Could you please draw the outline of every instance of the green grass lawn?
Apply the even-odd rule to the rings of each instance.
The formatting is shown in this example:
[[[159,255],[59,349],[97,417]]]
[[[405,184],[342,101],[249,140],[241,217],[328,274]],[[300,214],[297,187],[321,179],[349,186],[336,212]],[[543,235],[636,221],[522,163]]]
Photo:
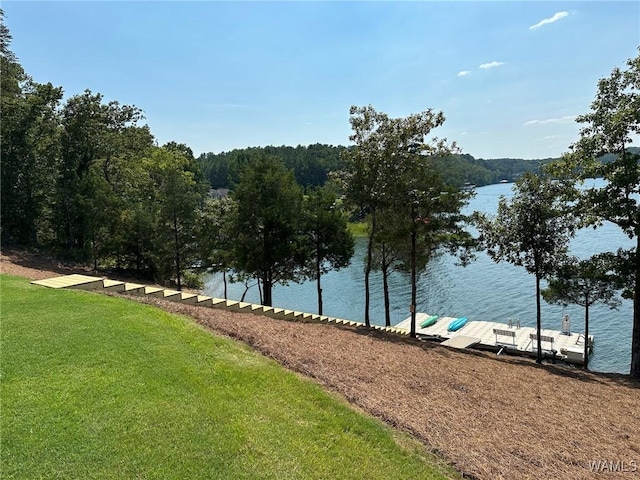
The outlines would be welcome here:
[[[356,222],[354,223],[348,223],[348,228],[352,235],[357,238],[362,237],[368,237],[368,231],[369,227],[368,223],[364,222]]]
[[[41,479],[198,479],[298,479],[305,478],[330,479],[413,479],[462,478],[405,435],[397,433],[377,420],[359,414],[312,382],[302,379],[237,342],[217,337],[188,320],[136,302],[75,290],[54,290],[31,285],[25,279],[3,275],[1,279],[1,478]]]

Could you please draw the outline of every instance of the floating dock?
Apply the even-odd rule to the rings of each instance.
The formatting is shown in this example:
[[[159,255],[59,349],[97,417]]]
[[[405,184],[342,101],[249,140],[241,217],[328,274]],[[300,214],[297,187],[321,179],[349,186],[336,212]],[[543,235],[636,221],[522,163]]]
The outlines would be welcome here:
[[[420,338],[439,341],[444,345],[457,348],[475,348],[509,354],[524,355],[535,357],[537,353],[537,343],[536,328],[520,326],[519,322],[502,323],[489,321],[469,321],[461,328],[453,333],[447,330],[449,325],[456,317],[440,317],[436,323],[426,328],[420,328],[420,322],[431,316],[420,312],[416,316],[416,335]],[[540,337],[543,356],[547,358],[554,358],[572,364],[584,365],[584,334],[572,332],[567,334],[560,331],[542,328]],[[411,328],[411,316],[399,323],[395,327],[409,332]],[[593,345],[593,336],[589,335],[590,350]]]

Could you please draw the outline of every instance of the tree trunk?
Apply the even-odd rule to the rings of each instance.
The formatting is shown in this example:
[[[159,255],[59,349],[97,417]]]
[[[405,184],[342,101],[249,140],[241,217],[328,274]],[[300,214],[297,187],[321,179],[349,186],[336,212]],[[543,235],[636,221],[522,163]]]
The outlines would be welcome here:
[[[244,283],[245,287],[243,294],[241,297],[240,302],[244,302],[246,295],[247,294],[250,287],[248,281],[249,283],[249,279],[246,279]],[[259,284],[259,281],[258,282]]]
[[[92,247],[93,267],[93,271],[97,273],[97,261],[96,246],[95,231],[92,235],[92,239],[91,241]]]
[[[370,298],[370,293],[369,280],[372,264],[372,260],[373,238],[374,237],[376,224],[375,209],[372,209],[372,218],[371,231],[369,237],[367,249],[367,260],[365,268],[365,323],[366,327],[370,327],[370,318],[369,314]]]
[[[63,202],[64,206],[65,217],[66,223],[65,229],[66,233],[66,241],[67,247],[70,251],[73,247],[74,241],[73,230],[72,226],[70,209],[68,195],[65,195]]]
[[[585,335],[584,356],[584,369],[588,371],[589,351],[589,300],[587,294],[585,301],[585,332],[584,337]]]
[[[136,272],[140,273],[142,264],[141,250],[139,236],[136,236],[136,252],[135,256]],[[119,269],[121,264],[120,256],[118,253],[117,265]]]
[[[26,191],[27,190],[27,210],[29,218],[28,223],[28,240],[26,243],[30,245],[37,245],[37,229],[36,224],[38,215],[36,214],[38,206],[34,199],[32,182],[29,174],[26,179],[27,183]]]
[[[263,290],[264,299],[263,300],[263,304],[266,306],[272,306],[272,282],[269,274],[265,273],[262,278]]]
[[[383,251],[382,258],[383,258],[382,265],[383,287],[384,297],[385,319],[385,324],[388,328],[391,326],[390,315],[390,298],[388,282],[388,277],[389,273],[385,255],[384,244],[382,247]]]
[[[323,316],[323,301],[322,297],[321,278],[321,261],[319,255],[320,255],[317,248],[316,255],[316,272],[317,286],[318,308],[318,314]]]
[[[223,276],[224,294],[224,298],[226,299],[228,298],[227,285],[226,269],[223,269]]]
[[[416,233],[415,210],[415,206],[412,202],[412,221],[413,223],[411,235],[411,303],[410,307],[411,317],[411,327],[410,336],[414,338],[416,337],[416,299],[417,295],[416,272]]]
[[[181,291],[180,261],[180,257],[178,236],[177,216],[174,211],[173,220],[174,231],[175,253],[175,264],[176,268],[177,288],[178,291]]]
[[[541,329],[541,317],[540,284],[540,278],[539,274],[536,268],[536,310],[537,308],[536,323],[537,347],[536,363],[541,364],[542,362],[542,352]]]
[[[640,235],[636,235],[636,241],[635,264],[635,280],[633,300],[633,322],[631,356],[630,376],[636,379],[640,379]]]

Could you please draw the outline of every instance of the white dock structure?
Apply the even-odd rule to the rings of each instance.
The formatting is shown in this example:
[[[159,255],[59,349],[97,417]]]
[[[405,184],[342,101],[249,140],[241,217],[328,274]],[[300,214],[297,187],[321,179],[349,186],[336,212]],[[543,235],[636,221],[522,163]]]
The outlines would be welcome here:
[[[448,326],[456,317],[440,317],[436,323],[426,328],[421,328],[420,323],[431,316],[424,313],[416,313],[416,335],[422,338],[442,341],[444,345],[459,348],[465,348],[470,347],[512,354],[535,356],[537,348],[536,328],[521,326],[519,321],[506,323],[488,321],[470,320],[461,328],[454,332],[448,331]],[[584,364],[584,334],[573,332],[568,334],[555,330],[543,328],[540,336],[543,355],[552,358],[555,350],[555,358],[571,364]],[[411,328],[411,316],[399,323],[395,327],[409,332]],[[593,336],[589,335],[589,345],[593,346]]]

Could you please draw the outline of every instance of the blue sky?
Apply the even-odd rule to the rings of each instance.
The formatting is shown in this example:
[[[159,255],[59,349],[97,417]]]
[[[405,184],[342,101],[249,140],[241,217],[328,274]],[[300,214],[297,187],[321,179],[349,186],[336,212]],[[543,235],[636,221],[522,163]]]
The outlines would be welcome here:
[[[67,97],[88,89],[125,104],[134,104],[144,110],[147,122],[160,144],[173,140],[188,144],[196,154],[267,145],[349,144],[349,106],[370,104],[392,116],[403,116],[430,108],[443,111],[448,121],[432,134],[456,141],[465,153],[484,158],[512,157],[539,158],[560,156],[579,135],[574,116],[587,112],[596,92],[597,81],[638,53],[640,42],[640,2],[335,2],[145,2],[36,2],[2,1],[2,5],[13,40],[12,47],[26,71],[37,81],[63,86]]]

